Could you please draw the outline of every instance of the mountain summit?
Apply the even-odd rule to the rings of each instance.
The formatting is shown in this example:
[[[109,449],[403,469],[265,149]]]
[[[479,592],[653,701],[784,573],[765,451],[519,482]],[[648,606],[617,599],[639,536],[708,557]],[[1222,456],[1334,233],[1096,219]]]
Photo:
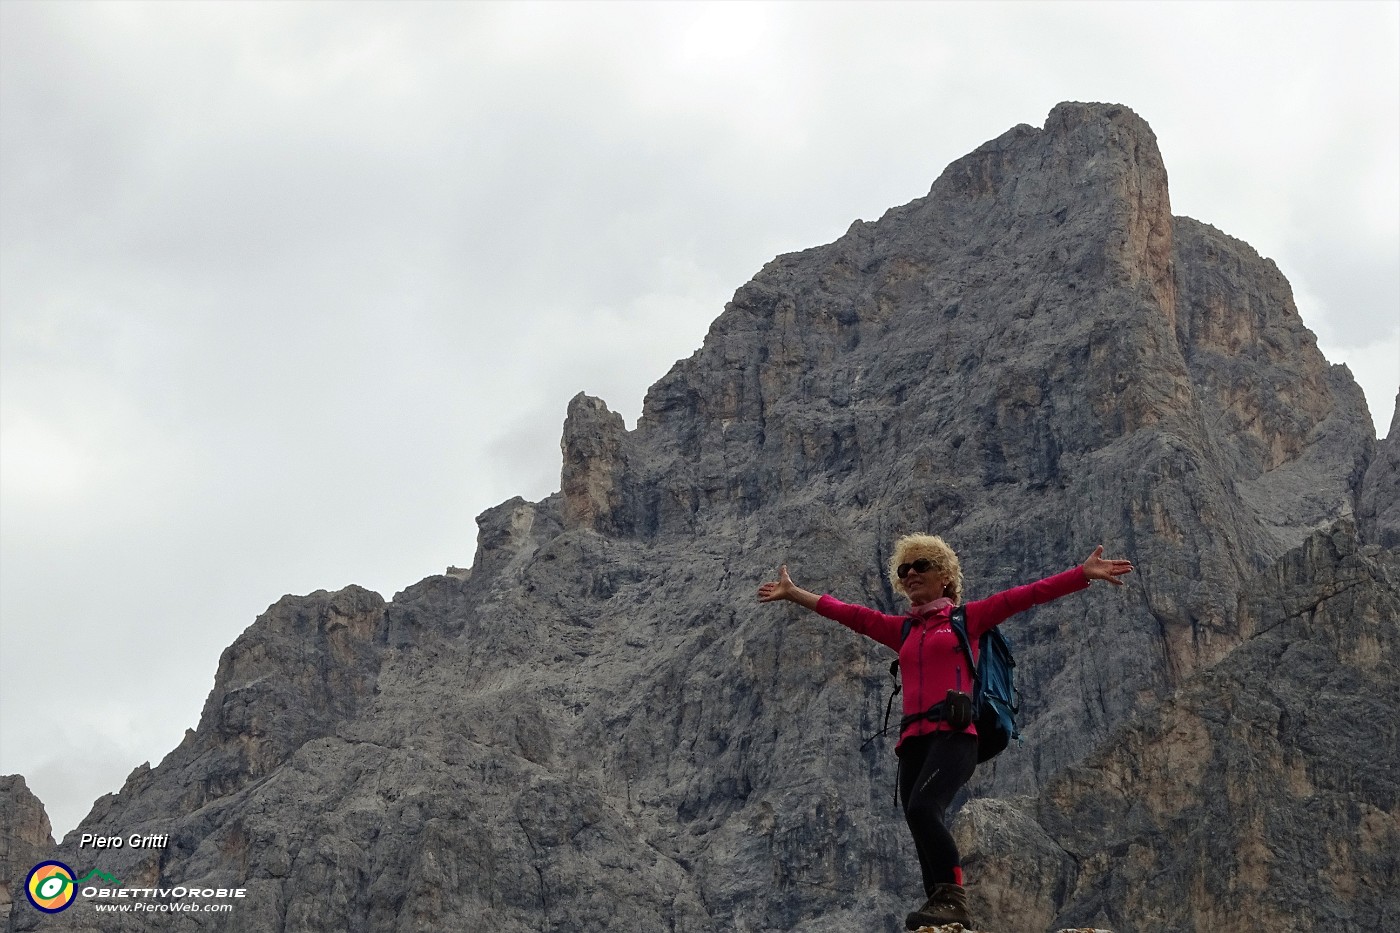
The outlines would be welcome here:
[[[960,552],[971,599],[1075,565],[1100,542],[1140,569],[1124,588],[1049,604],[1006,625],[1018,655],[1024,740],[979,773],[959,820],[978,926],[1007,932],[1089,924],[1126,931],[1376,929],[1398,916],[1396,617],[1400,617],[1400,557],[1396,556],[1397,432],[1379,450],[1361,393],[1347,370],[1323,359],[1278,268],[1244,243],[1170,210],[1166,171],[1149,125],[1121,105],[1061,103],[1041,128],[1019,125],[947,167],[928,194],[817,248],[777,257],[735,293],[697,351],[652,386],[634,431],[601,400],[580,394],[567,405],[560,492],[536,503],[514,498],[482,514],[472,568],[429,577],[387,601],[361,588],[280,599],[225,651],[198,727],[155,768],[141,766],[57,850],[77,870],[99,867],[128,885],[243,886],[248,892],[227,915],[100,915],[82,900],[66,915],[69,929],[279,931],[894,931],[921,887],[892,791],[893,749],[862,741],[880,726],[890,652],[826,621],[754,602],[754,588],[783,562],[806,587],[893,612],[898,604],[881,573],[895,537],[910,531],[938,532]],[[169,834],[165,849],[78,850],[78,834]],[[43,918],[21,902],[10,927],[35,930]]]

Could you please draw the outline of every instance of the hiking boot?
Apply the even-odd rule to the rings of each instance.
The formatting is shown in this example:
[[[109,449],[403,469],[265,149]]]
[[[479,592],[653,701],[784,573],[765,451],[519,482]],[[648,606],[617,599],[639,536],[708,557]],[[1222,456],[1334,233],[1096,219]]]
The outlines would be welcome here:
[[[906,917],[905,926],[907,931],[914,931],[924,926],[935,927],[953,923],[959,923],[966,927],[970,926],[965,889],[959,884],[938,884],[935,888],[928,900],[923,906]]]

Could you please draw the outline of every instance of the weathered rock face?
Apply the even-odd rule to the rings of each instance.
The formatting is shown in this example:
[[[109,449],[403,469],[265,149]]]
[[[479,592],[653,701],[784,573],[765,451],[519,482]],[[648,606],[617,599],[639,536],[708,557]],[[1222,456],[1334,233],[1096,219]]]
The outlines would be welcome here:
[[[387,627],[383,598],[357,586],[332,594],[320,591],[301,598],[287,597],[270,607],[221,657],[213,691],[206,702],[199,725],[155,770],[145,763],[133,771],[118,794],[101,797],[78,829],[68,835],[59,857],[81,874],[96,866],[129,886],[155,885],[177,874],[187,884],[203,878],[197,853],[228,810],[239,808],[254,789],[282,785],[318,739],[335,734],[371,706]],[[209,880],[222,888],[245,877],[247,839],[225,833],[218,837],[222,870]],[[165,848],[121,848],[98,853],[75,846],[83,831],[104,835],[169,835]],[[273,820],[281,833],[298,833],[285,807]],[[80,900],[64,917],[84,913],[90,905]],[[104,916],[100,929],[121,929]],[[133,929],[150,919],[133,918]],[[237,877],[230,877],[230,866],[239,866]],[[260,929],[235,925],[231,929]]]
[[[629,525],[619,523],[621,492],[625,479],[618,469],[625,464],[621,455],[626,433],[622,417],[610,411],[602,401],[580,393],[569,404],[561,446],[563,455],[561,482],[563,521],[568,527],[583,527],[606,534],[631,532]]]
[[[924,926],[919,928],[913,933],[988,933],[984,930],[964,928],[959,922],[935,927]],[[1084,928],[1073,930],[1061,930],[1056,933],[1111,933],[1111,931],[1097,930]]]
[[[1085,752],[1119,721],[1240,642],[1232,598],[1243,580],[1332,519],[1349,513],[1375,437],[1359,390],[1341,368],[1329,366],[1300,320],[1283,276],[1245,244],[1169,212],[1166,179],[1150,128],[1122,108],[1062,105],[1040,131],[1020,126],[947,168],[929,195],[820,249],[777,258],[735,296],[699,351],[651,389],[625,467],[641,478],[618,520],[649,533],[720,534],[747,517],[763,538],[794,541],[795,573],[851,598],[892,607],[895,597],[875,574],[895,533],[931,528],[952,536],[969,570],[974,596],[1027,580],[1078,560],[1101,540],[1129,551],[1142,568],[1132,605],[1100,600],[1050,606],[1011,631],[1022,651],[1037,750],[996,767],[998,789],[1027,791]],[[813,554],[810,535],[812,522],[826,523],[835,547]]]
[[[38,862],[48,857],[55,847],[50,822],[42,803],[30,790],[22,775],[5,775],[0,777],[0,920],[8,918],[12,899],[24,899],[23,886],[30,869]]]
[[[1362,487],[1358,509],[1362,531],[1366,539],[1387,548],[1400,547],[1400,394],[1398,394],[1396,408],[1386,439],[1378,443],[1376,454],[1366,474]]]
[[[1358,546],[1354,527],[1345,524],[1317,534],[1246,586],[1237,609],[1256,634],[1218,664],[1188,681],[1165,703],[1129,724],[1098,753],[1062,774],[1036,800],[974,802],[961,813],[958,832],[973,875],[985,879],[972,893],[987,928],[1013,928],[1030,915],[1040,920],[1033,928],[1092,922],[1122,930],[1227,929],[1247,933],[1294,929],[1391,930],[1400,916],[1400,777],[1394,765],[1400,758],[1400,553]]]
[[[990,851],[1009,839],[1022,861],[982,863],[1014,891],[978,890],[988,911],[1024,910],[1009,933],[1108,908],[1092,896],[1110,885],[1071,858],[1054,807],[1075,767],[1115,752],[1125,735],[1283,624],[1240,595],[1312,532],[1354,512],[1375,439],[1357,386],[1324,360],[1298,317],[1281,274],[1242,243],[1170,213],[1165,171],[1148,125],[1121,106],[1061,104],[1041,130],[1021,125],[948,167],[927,196],[852,229],[834,244],[775,259],[735,295],[697,352],[653,386],[633,432],[598,399],[576,396],[564,427],[561,492],[535,504],[516,498],[482,514],[473,569],[429,578],[385,602],[359,589],[281,601],[226,653],[199,728],[156,769],[138,769],[118,795],[100,800],[81,830],[171,833],[163,853],[113,857],[112,869],[163,883],[244,884],[250,897],[200,929],[834,931],[897,929],[920,891],[910,842],[890,799],[895,770],[888,745],[863,744],[882,714],[889,651],[793,607],[756,605],[753,588],[785,560],[798,583],[889,610],[897,603],[880,571],[898,533],[937,530],[960,550],[971,599],[1077,564],[1099,542],[1139,564],[1131,586],[1071,596],[1007,623],[1020,663],[1026,741],[978,773],[975,796],[1033,795],[1034,805],[969,808]],[[66,914],[75,930],[100,926],[82,903]],[[1293,887],[1267,889],[1291,911],[1307,908]],[[1175,929],[1150,912],[1122,930]],[[1175,823],[1164,836],[1192,850],[1200,842]]]

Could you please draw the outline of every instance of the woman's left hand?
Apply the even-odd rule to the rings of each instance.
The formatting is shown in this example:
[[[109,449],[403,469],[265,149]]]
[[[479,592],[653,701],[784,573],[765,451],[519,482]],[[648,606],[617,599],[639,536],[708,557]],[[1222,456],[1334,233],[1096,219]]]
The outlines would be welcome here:
[[[1117,578],[1132,572],[1134,568],[1129,560],[1109,559],[1102,558],[1104,547],[1100,544],[1085,561],[1082,566],[1086,577],[1091,580],[1104,580],[1114,585],[1121,586],[1124,582]]]

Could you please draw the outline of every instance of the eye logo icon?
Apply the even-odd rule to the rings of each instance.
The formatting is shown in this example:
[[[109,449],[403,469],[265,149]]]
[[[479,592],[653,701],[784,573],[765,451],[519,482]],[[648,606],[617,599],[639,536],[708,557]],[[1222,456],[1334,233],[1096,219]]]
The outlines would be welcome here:
[[[46,861],[38,864],[30,872],[26,880],[26,893],[30,902],[37,910],[47,913],[58,913],[70,906],[76,895],[73,871],[65,864],[57,861]]]

